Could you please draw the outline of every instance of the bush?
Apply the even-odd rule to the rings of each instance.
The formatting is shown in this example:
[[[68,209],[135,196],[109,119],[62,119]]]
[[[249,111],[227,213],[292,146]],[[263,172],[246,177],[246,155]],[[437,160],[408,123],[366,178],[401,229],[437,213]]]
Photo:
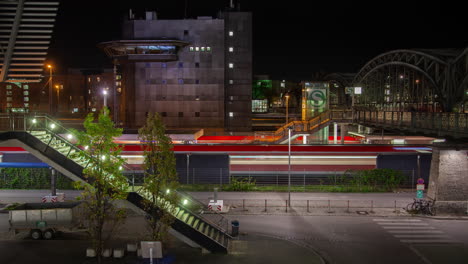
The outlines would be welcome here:
[[[255,181],[250,178],[237,178],[231,177],[231,183],[228,185],[223,187],[223,190],[230,191],[251,191],[255,189]]]

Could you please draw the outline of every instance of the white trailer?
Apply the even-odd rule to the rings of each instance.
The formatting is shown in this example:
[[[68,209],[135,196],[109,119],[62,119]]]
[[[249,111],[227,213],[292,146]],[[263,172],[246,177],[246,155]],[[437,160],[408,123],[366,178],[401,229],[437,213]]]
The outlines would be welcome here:
[[[66,202],[64,203],[26,203],[9,210],[9,218],[10,230],[14,232],[15,234],[21,231],[29,231],[32,238],[36,240],[41,238],[48,239],[52,239],[58,231],[64,232],[81,231],[85,231],[85,229],[81,228],[79,219],[80,213],[80,202]]]

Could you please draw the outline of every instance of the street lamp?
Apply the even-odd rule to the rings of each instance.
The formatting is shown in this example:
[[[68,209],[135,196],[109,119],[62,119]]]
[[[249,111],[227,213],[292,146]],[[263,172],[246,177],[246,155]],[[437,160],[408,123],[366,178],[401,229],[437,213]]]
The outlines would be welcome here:
[[[55,85],[55,86],[57,93],[57,114],[59,111],[59,103],[60,103],[59,99],[60,85]]]
[[[288,205],[290,208],[291,204],[291,130],[294,128],[290,126],[288,128]]]
[[[53,110],[53,105],[52,100],[53,102],[53,95],[52,97],[53,92],[52,83],[52,69],[53,69],[52,65],[48,64],[47,67],[49,70],[49,114],[51,114],[52,116]]]
[[[107,107],[107,96],[108,92],[105,88],[103,91],[104,101],[104,107]]]
[[[286,101],[286,124],[288,124],[288,116],[289,100],[289,96],[290,98],[289,94],[287,94],[285,95]]]

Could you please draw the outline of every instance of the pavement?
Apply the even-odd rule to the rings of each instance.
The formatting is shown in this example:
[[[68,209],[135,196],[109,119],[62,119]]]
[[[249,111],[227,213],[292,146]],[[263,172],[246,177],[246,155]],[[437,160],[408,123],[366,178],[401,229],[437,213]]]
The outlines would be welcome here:
[[[242,245],[248,245],[237,255],[203,254],[200,249],[192,248],[173,238],[166,251],[168,263],[201,263],[205,264],[218,263],[307,263],[328,263],[329,259],[337,258],[322,247],[325,241],[331,241],[330,247],[336,247],[334,238],[319,241],[316,235],[321,233],[325,222],[333,223],[337,219],[349,219],[342,223],[369,221],[374,217],[386,217],[386,219],[403,219],[411,216],[405,213],[399,205],[405,205],[413,200],[413,193],[373,193],[369,194],[317,193],[292,193],[292,206],[286,213],[285,199],[288,193],[245,193],[223,192],[218,194],[218,199],[223,199],[234,207],[225,217],[231,220],[236,219],[242,222],[240,239]],[[8,214],[0,214],[0,263],[65,263],[93,263],[93,260],[85,258],[85,250],[90,245],[83,234],[68,234],[51,241],[33,241],[25,234],[13,236],[8,231]],[[119,231],[119,236],[112,241],[112,247],[124,247],[127,242],[140,241],[145,235],[144,220],[141,216],[129,215],[127,222]],[[49,194],[49,190],[0,190],[0,209],[10,203],[17,202],[38,202],[41,196]],[[464,264],[466,249],[454,247],[444,249],[430,245],[414,246],[414,254],[420,254],[422,259],[427,258],[432,260],[421,263],[445,263],[434,261],[451,250],[453,254],[463,256],[462,262],[452,262]],[[311,232],[307,226],[317,226],[306,224],[304,230],[291,232],[286,229],[280,235],[282,227],[276,225],[277,219],[294,219],[296,215],[298,221],[319,221],[321,228],[313,231],[314,236],[301,238],[301,234]],[[104,263],[143,263],[134,255],[130,255],[123,259],[117,260],[108,260]],[[424,219],[457,220],[468,220],[468,216],[438,216],[434,217],[420,217]],[[209,192],[191,193],[198,200],[212,199],[213,193]],[[65,191],[67,199],[73,199],[79,195],[79,191]],[[356,244],[349,244],[357,247],[364,254],[366,250],[361,249],[366,242],[360,242]],[[369,205],[370,200],[376,205],[371,212]],[[293,230],[300,227],[296,224],[288,224]],[[248,201],[247,207],[238,203],[244,200]],[[272,226],[261,224],[271,220]],[[267,200],[267,210],[265,211],[264,200]],[[362,241],[373,241],[376,239],[368,238]],[[50,248],[60,247],[59,252]],[[328,207],[328,199],[333,207]],[[337,263],[347,263],[345,259]],[[396,202],[398,211],[393,208]],[[444,253],[436,254],[443,249]],[[306,205],[309,200],[308,212]],[[380,208],[379,204],[385,205]]]

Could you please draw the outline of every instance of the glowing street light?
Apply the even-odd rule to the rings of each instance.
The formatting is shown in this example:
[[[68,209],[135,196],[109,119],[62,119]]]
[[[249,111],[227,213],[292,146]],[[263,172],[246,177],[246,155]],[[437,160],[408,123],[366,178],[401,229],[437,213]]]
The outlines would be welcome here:
[[[102,93],[103,93],[104,99],[104,107],[107,107],[107,96],[108,92],[107,89],[104,89]]]
[[[289,96],[290,98],[289,94],[287,94],[285,95],[286,101],[286,124],[288,124],[288,116],[289,100]]]
[[[53,86],[52,88],[53,83],[52,76],[52,72],[53,68],[52,65],[49,64],[46,66],[49,70],[49,112],[52,116],[53,112],[53,105],[52,100],[53,102],[53,95],[52,97],[53,91]]]

